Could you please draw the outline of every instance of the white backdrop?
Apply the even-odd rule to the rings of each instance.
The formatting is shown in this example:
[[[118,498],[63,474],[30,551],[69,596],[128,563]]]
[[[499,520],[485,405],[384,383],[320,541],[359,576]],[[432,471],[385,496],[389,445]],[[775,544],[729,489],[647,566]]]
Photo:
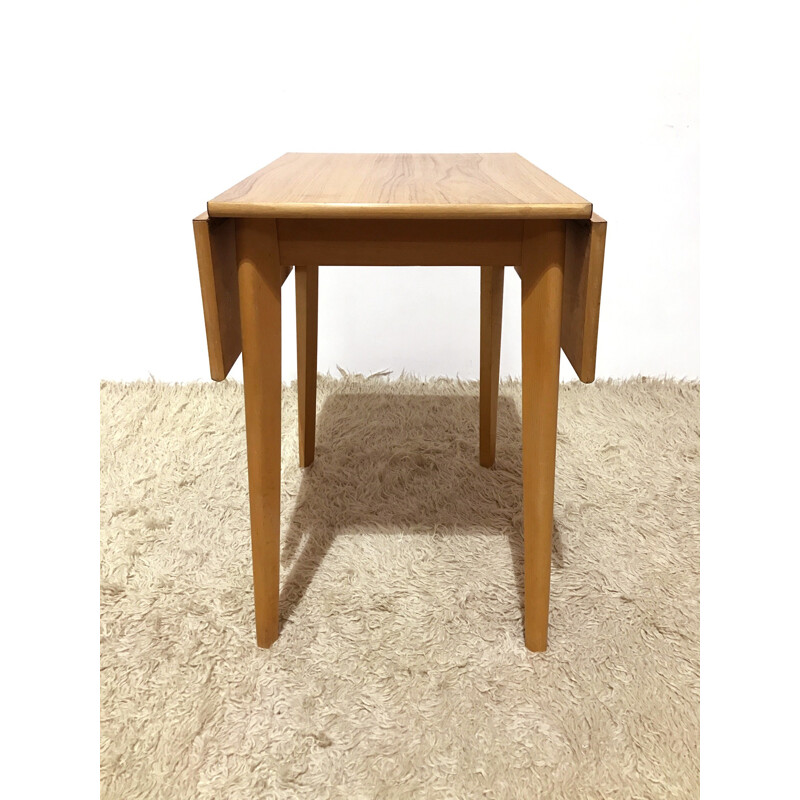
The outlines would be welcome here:
[[[0,27],[0,65],[4,67],[0,210],[4,223],[4,307],[0,327],[6,347],[5,393],[6,518],[7,535],[1,601],[26,612],[7,615],[7,637],[26,657],[4,663],[14,729],[7,780],[29,792],[30,774],[53,795],[68,781],[96,793],[97,664],[97,369],[106,377],[186,379],[208,376],[189,220],[208,198],[286,150],[517,150],[590,199],[610,221],[598,366],[600,375],[698,375],[697,138],[697,33],[692,2],[457,3],[269,4],[140,0],[135,5],[88,2],[9,4]],[[784,3],[761,3],[757,19],[748,8],[705,2],[696,6],[703,19],[703,453],[702,796],[731,799],[788,795],[796,784],[793,722],[799,709],[792,636],[799,539],[780,535],[795,516],[796,473],[785,464],[800,449],[794,391],[774,381],[792,363],[799,270],[790,232],[800,216],[796,107],[798,49]],[[453,278],[445,309],[426,298],[411,321],[408,297],[384,296],[398,311],[390,316],[353,276],[347,279],[360,304],[335,317],[335,271],[323,275],[322,363],[366,370],[381,366],[466,374],[476,355],[477,325],[461,331],[457,320],[426,340],[418,318],[437,325],[438,311],[477,309],[477,291],[456,286],[457,270],[443,270],[428,279]],[[517,373],[515,292],[507,301],[503,372]],[[40,735],[42,708],[60,744],[48,754],[49,771],[29,742]],[[403,359],[395,362],[388,331],[378,339],[373,322],[391,319]],[[358,324],[370,333],[356,354],[341,351]],[[768,406],[779,435],[766,435],[763,416],[751,410]],[[754,570],[754,531],[770,546]],[[59,662],[60,681],[52,681],[53,652],[78,654]],[[767,643],[770,658],[752,658],[743,647]],[[440,359],[428,367],[410,359]]]
[[[591,201],[609,223],[597,368],[598,378],[645,374],[699,377],[698,158],[698,62],[694,3],[434,3],[413,1],[401,4],[143,3],[129,19],[116,11],[98,45],[102,58],[83,65],[97,88],[91,110],[98,187],[92,235],[104,258],[99,356],[102,378],[182,381],[209,378],[191,222],[207,200],[286,151],[353,152],[518,152]],[[478,268],[326,268],[320,270],[319,371],[409,371],[421,375],[478,376]],[[519,280],[507,269],[501,375],[519,375]],[[294,281],[284,284],[284,380],[295,378]],[[566,360],[562,362],[562,379],[575,378]],[[241,379],[241,361],[231,375]]]

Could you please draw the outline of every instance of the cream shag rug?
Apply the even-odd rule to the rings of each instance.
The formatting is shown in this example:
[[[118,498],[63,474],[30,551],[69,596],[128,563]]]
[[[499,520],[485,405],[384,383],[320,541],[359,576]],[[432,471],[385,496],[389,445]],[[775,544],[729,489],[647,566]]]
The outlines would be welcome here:
[[[478,466],[478,389],[473,381],[320,377],[316,463],[304,472],[297,467],[295,387],[285,387],[283,403],[282,633],[270,651],[255,648],[242,386],[238,384],[101,384],[101,781],[105,798],[243,798],[684,798],[698,795],[699,702],[699,384],[649,379],[562,385],[560,400],[550,641],[545,655],[526,651],[522,631],[520,384],[501,384],[496,468]]]

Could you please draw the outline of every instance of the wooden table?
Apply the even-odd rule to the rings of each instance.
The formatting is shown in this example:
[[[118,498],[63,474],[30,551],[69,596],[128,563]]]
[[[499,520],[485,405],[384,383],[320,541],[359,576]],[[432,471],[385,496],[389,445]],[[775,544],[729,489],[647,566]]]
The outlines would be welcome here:
[[[514,265],[522,281],[522,433],[524,540],[525,646],[543,652],[547,644],[560,347],[584,383],[594,378],[606,222],[592,213],[592,205],[517,154],[286,154],[207,203],[208,212],[193,220],[212,378],[223,381],[241,351],[243,360],[257,644],[269,648],[279,634],[279,587],[281,444],[281,285],[293,267],[296,273],[300,466],[308,467],[314,459],[316,392],[318,273],[319,265],[480,265],[480,463],[487,468],[494,463],[504,267]]]

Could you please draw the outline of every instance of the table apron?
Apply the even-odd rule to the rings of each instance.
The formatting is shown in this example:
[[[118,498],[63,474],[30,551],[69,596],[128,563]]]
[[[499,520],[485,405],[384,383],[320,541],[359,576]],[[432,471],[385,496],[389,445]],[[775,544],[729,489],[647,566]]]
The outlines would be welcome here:
[[[520,262],[524,222],[520,220],[369,220],[277,219],[277,229],[281,264],[287,265],[305,264],[355,266],[385,266],[514,265]]]

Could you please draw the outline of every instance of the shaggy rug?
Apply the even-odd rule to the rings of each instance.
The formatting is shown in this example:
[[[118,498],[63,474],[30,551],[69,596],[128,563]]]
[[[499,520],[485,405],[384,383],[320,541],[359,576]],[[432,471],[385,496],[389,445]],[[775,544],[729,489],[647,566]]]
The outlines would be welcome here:
[[[699,776],[699,384],[646,379],[562,385],[560,397],[549,651],[535,655],[524,648],[522,622],[520,384],[501,384],[496,467],[478,466],[478,390],[475,382],[346,375],[340,379],[320,376],[316,462],[307,471],[298,468],[295,386],[283,389],[282,632],[270,651],[255,647],[242,385],[236,384],[102,383],[101,391],[101,787],[105,798],[221,798],[225,800],[269,798],[684,798],[698,795]]]

